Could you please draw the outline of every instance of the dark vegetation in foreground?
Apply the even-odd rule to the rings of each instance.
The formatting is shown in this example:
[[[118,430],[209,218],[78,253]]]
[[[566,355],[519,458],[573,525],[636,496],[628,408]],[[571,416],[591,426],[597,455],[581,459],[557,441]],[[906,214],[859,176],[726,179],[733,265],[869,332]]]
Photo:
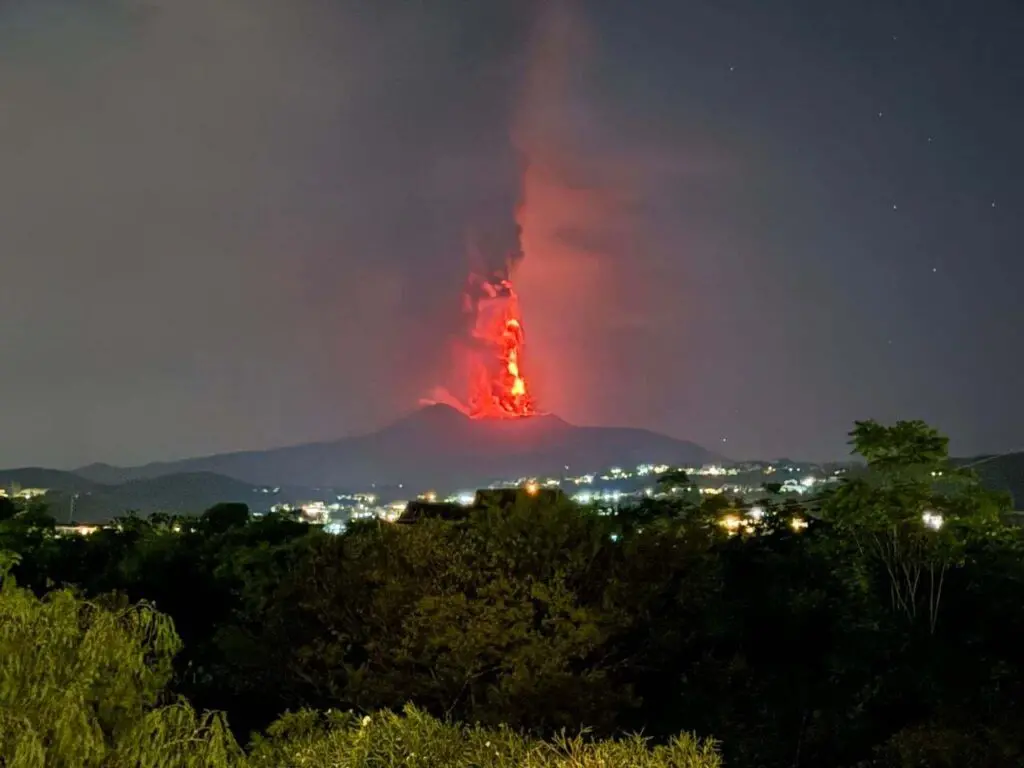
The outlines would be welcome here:
[[[854,446],[870,467],[805,505],[763,503],[760,517],[730,499],[648,503],[614,516],[523,495],[511,508],[482,510],[461,523],[424,520],[414,525],[362,524],[337,537],[282,517],[250,519],[244,506],[221,505],[196,518],[121,519],[118,529],[61,538],[43,509],[0,503],[0,550],[8,551],[0,611],[0,765],[531,765],[718,766],[712,738],[725,766],[1018,767],[1024,760],[1024,538],[1000,520],[1009,502],[948,461],[945,439],[917,421],[885,427],[866,421],[853,431]],[[641,731],[654,742],[599,740]]]

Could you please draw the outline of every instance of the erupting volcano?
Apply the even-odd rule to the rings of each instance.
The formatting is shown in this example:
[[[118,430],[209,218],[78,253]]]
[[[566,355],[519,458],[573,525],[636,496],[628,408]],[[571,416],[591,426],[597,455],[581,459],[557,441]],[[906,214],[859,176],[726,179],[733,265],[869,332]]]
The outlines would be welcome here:
[[[475,316],[472,334],[476,344],[471,365],[469,388],[469,414],[474,418],[516,418],[537,415],[536,405],[523,369],[524,330],[517,297],[510,279],[486,280],[478,278],[471,279],[467,299],[467,310]]]

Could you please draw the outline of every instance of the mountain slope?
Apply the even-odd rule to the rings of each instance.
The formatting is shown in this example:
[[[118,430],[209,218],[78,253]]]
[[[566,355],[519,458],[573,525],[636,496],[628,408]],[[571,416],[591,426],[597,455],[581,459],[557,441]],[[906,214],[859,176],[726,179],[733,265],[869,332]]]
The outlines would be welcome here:
[[[36,467],[26,467],[0,471],[0,488],[8,489],[15,485],[23,489],[41,488],[75,492],[91,491],[100,487],[101,483],[76,473],[59,470]]]
[[[44,498],[54,517],[63,522],[72,519],[81,522],[105,521],[132,511],[145,515],[157,512],[185,514],[199,514],[215,504],[223,502],[239,502],[248,504],[253,511],[266,511],[276,503],[291,503],[316,499],[323,495],[316,490],[293,487],[268,488],[210,472],[188,472],[131,480],[118,485],[97,485],[87,491],[77,492],[53,488]]]
[[[129,468],[120,467],[104,463],[94,463],[73,470],[75,475],[101,485],[115,485],[134,478],[129,476],[133,473]]]
[[[641,429],[573,426],[553,415],[509,420],[472,420],[446,405],[434,405],[419,410],[386,428],[371,434],[337,441],[266,450],[231,453],[123,469],[119,478],[104,465],[103,476],[107,481],[150,478],[177,472],[211,472],[253,483],[361,488],[402,484],[409,490],[468,488],[498,478],[564,473],[566,467],[581,473],[617,464],[630,465],[646,461],[699,466],[719,458],[700,446]],[[93,474],[88,467],[81,469],[83,475]]]
[[[1024,510],[1024,451],[989,457],[977,457],[964,462],[973,469],[983,484],[992,489],[1009,492],[1013,498],[1015,510]]]

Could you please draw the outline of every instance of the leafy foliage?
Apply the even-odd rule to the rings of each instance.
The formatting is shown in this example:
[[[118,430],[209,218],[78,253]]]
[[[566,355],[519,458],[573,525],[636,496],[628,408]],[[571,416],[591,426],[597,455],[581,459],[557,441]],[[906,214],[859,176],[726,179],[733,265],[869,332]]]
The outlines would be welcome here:
[[[77,614],[122,617],[156,608],[172,617],[185,647],[175,656],[142,654],[156,677],[141,676],[122,721],[182,717],[174,729],[223,729],[221,716],[196,716],[178,696],[202,710],[224,710],[240,743],[269,726],[249,755],[258,764],[387,764],[414,740],[441,765],[491,756],[471,751],[487,741],[519,745],[511,760],[546,759],[537,765],[595,765],[614,756],[637,765],[690,765],[687,760],[634,741],[599,741],[640,731],[666,749],[681,731],[720,739],[723,764],[743,768],[768,765],[903,768],[920,765],[1019,766],[1024,749],[1024,617],[1024,536],[1000,523],[1006,500],[948,461],[945,438],[919,422],[861,422],[850,437],[867,464],[815,498],[788,501],[770,488],[758,501],[671,493],[608,517],[570,503],[523,495],[510,508],[482,510],[458,521],[423,520],[413,525],[356,524],[340,537],[277,515],[250,520],[245,508],[219,507],[198,518],[128,518],[89,537],[60,536],[43,509],[20,510],[0,524],[0,546],[21,556],[6,565],[48,607],[72,584],[86,600]],[[557,751],[560,737],[590,728],[576,752]]]
[[[170,620],[143,603],[119,610],[84,601],[63,589],[40,600],[5,576],[0,587],[0,764],[24,768],[48,766],[197,766],[210,767],[415,765],[426,766],[555,766],[618,765],[661,767],[716,768],[721,764],[713,744],[682,734],[664,746],[651,747],[638,737],[619,741],[591,741],[563,736],[551,743],[531,740],[503,726],[495,731],[445,724],[409,706],[403,717],[385,711],[359,719],[354,715],[329,712],[322,716],[310,710],[284,716],[255,739],[251,755],[244,755],[227,729],[223,716],[214,712],[200,716],[183,700],[157,705],[170,674],[170,657],[181,647]],[[17,558],[5,557],[5,567]]]
[[[888,579],[890,604],[912,621],[918,618],[919,608],[926,608],[929,631],[935,631],[946,573],[952,567],[961,566],[969,537],[993,534],[999,526],[999,515],[1007,510],[1007,499],[983,490],[971,472],[951,466],[947,452],[947,440],[922,422],[900,422],[889,428],[868,420],[857,424],[851,435],[855,450],[867,459],[869,472],[844,483],[823,505],[822,514],[856,542],[862,556],[882,565]]]
[[[254,768],[283,768],[293,766],[335,766],[342,768],[369,766],[427,766],[431,768],[460,768],[465,765],[486,768],[596,768],[600,766],[620,766],[634,768],[719,768],[722,764],[713,742],[699,740],[688,734],[677,736],[664,745],[652,746],[639,736],[618,740],[593,741],[561,734],[549,742],[527,738],[504,726],[495,730],[446,724],[412,707],[407,707],[401,716],[386,710],[360,719],[350,713],[329,712],[325,716],[308,710],[286,715],[268,729],[268,737],[256,739],[250,762]]]
[[[948,439],[936,430],[920,420],[908,421],[897,421],[893,426],[885,426],[873,420],[855,422],[855,426],[850,435],[854,451],[866,460],[870,468],[882,471],[916,467],[931,467],[945,463],[948,458]]]
[[[34,766],[169,765],[191,766],[232,765],[241,754],[220,715],[198,716],[184,700],[160,707],[157,702],[171,674],[171,658],[180,646],[170,620],[144,604],[121,610],[79,600],[69,590],[54,591],[41,600],[17,586],[7,574],[0,588],[0,763],[22,767]]]
[[[18,508],[10,498],[0,495],[0,521],[8,520],[14,517],[18,512]]]

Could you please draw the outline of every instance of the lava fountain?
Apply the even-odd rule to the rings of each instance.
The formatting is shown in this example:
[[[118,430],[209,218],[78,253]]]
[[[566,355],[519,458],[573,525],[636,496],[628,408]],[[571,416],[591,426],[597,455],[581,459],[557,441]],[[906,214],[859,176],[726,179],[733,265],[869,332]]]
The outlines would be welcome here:
[[[523,367],[524,329],[517,296],[509,278],[495,279],[471,278],[466,297],[466,310],[474,315],[472,336],[475,343],[471,363],[469,387],[469,415],[474,418],[517,418],[538,414]]]

